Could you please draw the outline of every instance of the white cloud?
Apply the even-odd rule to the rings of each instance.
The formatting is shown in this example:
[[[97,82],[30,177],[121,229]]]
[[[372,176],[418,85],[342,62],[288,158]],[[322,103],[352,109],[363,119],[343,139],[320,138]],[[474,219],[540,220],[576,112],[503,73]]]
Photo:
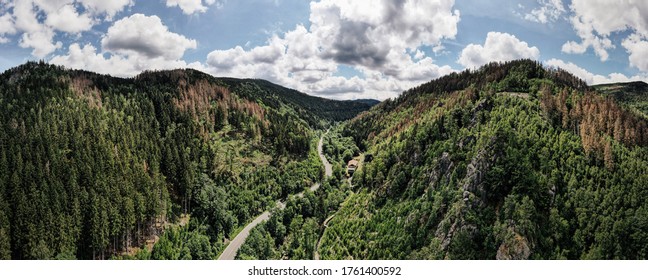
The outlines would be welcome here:
[[[26,0],[28,1],[19,1],[15,2],[13,10],[13,14],[15,19],[15,27],[19,30],[25,32],[36,32],[42,30],[43,26],[36,17],[37,8],[32,1]]]
[[[373,0],[369,1],[350,1],[324,0],[319,2],[311,2],[311,32],[321,39],[325,56],[343,64],[352,65],[358,65],[380,69],[386,62],[390,51],[395,50],[399,52],[408,48],[412,49],[422,45],[431,46],[439,45],[442,39],[454,38],[457,33],[457,26],[460,16],[459,12],[452,9],[454,0],[430,1],[415,0],[405,1]]]
[[[204,67],[199,63],[188,64],[181,60],[168,60],[163,57],[149,58],[142,56],[134,55],[126,56],[117,54],[105,53],[98,53],[96,48],[88,43],[82,47],[76,43],[70,45],[67,55],[58,55],[52,58],[49,62],[54,64],[63,65],[69,68],[78,69],[83,69],[99,73],[112,75],[122,77],[131,77],[136,75],[145,70],[156,70],[186,68],[193,68],[205,71]]]
[[[207,11],[209,6],[216,4],[217,9],[222,7],[222,2],[218,2],[215,0],[204,0],[206,1],[198,0],[166,0],[166,7],[179,7],[183,12],[185,14],[189,15],[197,13],[203,13]],[[204,1],[204,6],[203,4]]]
[[[114,0],[110,1],[100,0],[31,0],[9,1],[4,0],[2,8],[4,13],[0,18],[0,42],[8,42],[4,34],[21,34],[18,45],[23,48],[31,48],[33,57],[43,58],[63,46],[61,42],[54,42],[57,31],[75,34],[89,30],[100,21],[95,18],[103,15],[108,20],[127,6],[134,4],[131,0]]]
[[[8,34],[10,35],[16,33],[16,29],[14,25],[14,20],[12,16],[12,15],[7,13],[1,16],[0,17],[0,43],[5,43],[9,42],[9,38],[3,37]]]
[[[571,18],[571,22],[576,33],[581,38],[581,42],[568,41],[562,46],[562,51],[566,53],[572,53],[583,54],[590,46],[602,61],[606,61],[609,56],[607,50],[611,49],[615,47],[609,37],[613,33],[629,30],[633,31],[638,35],[644,38],[648,38],[648,1],[622,0],[615,1],[603,0],[573,0],[570,8],[574,14]]]
[[[429,80],[454,71],[450,66],[436,66],[433,60],[418,49],[422,46],[430,46],[442,50],[441,44],[444,39],[455,38],[460,12],[453,10],[454,0],[429,1],[417,0],[398,1],[382,0],[356,1],[323,0],[318,2],[311,1],[310,28],[299,25],[293,30],[280,35],[274,35],[265,45],[247,50],[239,46],[226,50],[215,50],[208,55],[207,65],[213,75],[263,78],[310,93],[337,98],[347,98],[370,97],[382,99],[395,96],[403,90]],[[337,76],[338,65],[350,66],[359,72],[358,76],[348,78]]]
[[[626,49],[629,54],[629,59],[630,65],[644,72],[648,72],[648,41],[642,39],[642,37],[634,33],[622,42],[622,46]]]
[[[570,62],[565,62],[559,59],[551,59],[545,62],[547,66],[559,68],[563,69],[584,80],[588,85],[602,84],[622,82],[639,81],[644,81],[648,82],[648,75],[644,74],[628,77],[623,74],[619,73],[612,73],[607,76],[600,75],[598,74],[594,74],[575,64]]]
[[[70,44],[67,54],[54,56],[49,62],[71,68],[84,69],[100,73],[123,77],[134,76],[145,70],[155,70],[185,68],[193,68],[204,71],[208,70],[200,63],[187,63],[181,59],[187,49],[196,48],[196,41],[170,31],[157,16],[147,16],[140,14],[135,14],[114,22],[102,39],[102,53],[90,44],[82,46],[77,43]]]
[[[77,33],[90,30],[93,26],[93,22],[88,13],[78,14],[76,8],[70,4],[66,4],[61,7],[55,11],[49,12],[45,21],[45,24],[57,30],[69,33]]]
[[[524,19],[531,21],[539,22],[544,24],[549,22],[553,22],[559,19],[566,11],[564,6],[561,0],[538,0],[539,7],[530,11],[530,12],[524,15]],[[520,8],[525,8],[520,4],[518,4]]]
[[[40,23],[36,16],[37,16],[38,8],[34,2],[28,0],[26,1],[18,1],[14,3],[13,11],[13,15],[15,32],[23,32],[19,44],[23,48],[32,48],[32,55],[40,58],[52,52],[61,46],[61,42],[54,43],[53,40],[55,33],[50,27]]]
[[[457,62],[466,67],[467,68],[473,68],[481,66],[489,62],[496,61],[505,61],[524,58],[538,59],[540,52],[537,47],[531,47],[525,42],[520,40],[513,35],[507,33],[493,32],[489,32],[484,45],[470,44],[463,49]]]
[[[84,7],[95,15],[105,15],[105,19],[111,21],[114,16],[118,13],[122,11],[127,7],[134,5],[134,0],[79,0],[77,2],[81,3]]]
[[[182,57],[187,49],[194,49],[198,46],[196,41],[175,33],[169,31],[168,29],[157,16],[146,16],[142,14],[133,14],[114,23],[108,30],[101,42],[103,49],[115,53],[125,55],[136,55],[145,56],[151,58],[163,57],[168,60],[176,60]]]
[[[33,48],[32,52],[31,54],[36,57],[42,58],[58,49],[62,47],[62,43],[59,41],[55,43],[53,42],[54,32],[52,29],[43,28],[42,30],[27,33],[23,33],[19,45],[23,48]]]

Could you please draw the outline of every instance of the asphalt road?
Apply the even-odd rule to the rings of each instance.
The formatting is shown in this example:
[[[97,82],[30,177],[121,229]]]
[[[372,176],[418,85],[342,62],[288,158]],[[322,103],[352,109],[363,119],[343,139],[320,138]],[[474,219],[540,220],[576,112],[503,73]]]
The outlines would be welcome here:
[[[234,260],[236,256],[238,249],[242,246],[249,234],[252,229],[260,223],[269,219],[271,214],[269,211],[265,211],[257,217],[250,223],[232,240],[230,242],[218,259],[221,260]],[[328,131],[322,135],[318,143],[317,149],[319,154],[320,159],[325,167],[325,176],[328,177],[332,175],[332,166],[328,161],[323,154],[323,140],[324,136]],[[310,188],[311,191],[316,191],[320,187],[320,183],[314,183]],[[280,201],[277,201],[277,205],[279,209],[285,208],[285,204]],[[296,195],[303,198],[304,193],[302,192]]]

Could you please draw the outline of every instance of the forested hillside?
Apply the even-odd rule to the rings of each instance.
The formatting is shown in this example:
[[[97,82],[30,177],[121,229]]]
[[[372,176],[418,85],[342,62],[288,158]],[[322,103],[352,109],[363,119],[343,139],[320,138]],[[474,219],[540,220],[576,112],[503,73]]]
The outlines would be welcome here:
[[[218,79],[194,70],[180,70],[145,72],[132,79],[124,79],[31,62],[6,71],[0,77],[0,259],[73,259],[99,259],[113,257],[154,242],[156,236],[162,236],[152,252],[142,250],[141,258],[214,258],[233,231],[273,204],[276,199],[301,190],[322,177],[321,164],[313,152],[316,130],[333,121],[343,120],[370,107],[364,103],[335,101],[312,97],[262,81],[252,80]],[[185,214],[191,215],[190,224],[162,233],[172,222],[185,223]]]
[[[286,196],[286,207],[253,230],[237,256],[244,259],[631,259],[648,258],[648,150],[647,85],[641,82],[590,87],[570,73],[527,60],[502,63],[491,63],[479,69],[448,75],[404,92],[400,97],[375,105],[371,99],[348,102],[320,99],[264,81],[213,77],[194,70],[150,71],[129,80],[31,62],[0,74],[0,259],[95,259],[118,258],[163,259],[213,259],[245,224]],[[323,179],[323,170],[315,146],[323,128],[358,115],[332,128],[324,139],[323,151],[334,166],[333,175],[315,192],[305,191],[303,197],[290,196]],[[348,184],[343,166],[350,158],[367,159]]]
[[[648,118],[648,85],[644,82],[631,82],[629,83],[619,83],[598,85],[594,86],[597,91],[612,97],[620,103],[628,106]]]
[[[374,156],[354,175],[353,192],[324,231],[319,254],[324,259],[644,259],[648,256],[648,120],[638,112],[641,108],[618,102],[617,98],[595,90],[565,71],[545,68],[529,59],[504,63],[491,63],[477,70],[469,70],[443,77],[408,91],[396,99],[383,102],[344,125],[343,135],[352,137],[359,148]],[[633,100],[647,98],[644,92],[634,94]]]

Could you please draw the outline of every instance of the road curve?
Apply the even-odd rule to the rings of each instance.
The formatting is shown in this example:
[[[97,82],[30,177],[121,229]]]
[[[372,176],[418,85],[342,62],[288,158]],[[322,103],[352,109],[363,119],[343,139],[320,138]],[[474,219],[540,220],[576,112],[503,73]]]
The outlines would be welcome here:
[[[319,156],[325,168],[325,177],[329,177],[332,176],[332,166],[328,161],[324,155],[323,152],[323,141],[324,135],[325,135],[330,131],[328,130],[323,134],[318,143],[318,147],[317,148]]]
[[[219,257],[218,260],[234,260],[238,250],[243,244],[253,228],[262,222],[269,220],[271,214],[268,210],[258,216],[241,231],[227,246],[223,252]],[[328,130],[320,137],[317,148],[319,156],[325,168],[325,174],[327,178],[332,175],[332,167],[323,154],[323,138],[328,132]],[[315,183],[310,188],[311,191],[316,191],[320,187],[320,183]],[[279,209],[285,209],[285,204],[280,201],[277,201],[277,205]],[[304,193],[301,192],[296,196],[303,197]]]

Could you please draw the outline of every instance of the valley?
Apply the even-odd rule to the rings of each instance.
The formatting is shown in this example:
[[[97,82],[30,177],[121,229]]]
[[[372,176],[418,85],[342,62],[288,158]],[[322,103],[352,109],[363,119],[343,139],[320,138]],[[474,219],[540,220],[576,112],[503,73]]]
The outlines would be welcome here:
[[[645,111],[648,85],[641,82],[590,86],[570,73],[529,60],[514,60],[449,74],[403,92],[399,97],[379,102],[372,100],[336,101],[311,96],[263,80],[218,78],[193,70],[147,71],[133,78],[123,79],[31,61],[0,74],[0,257],[4,259],[422,259],[645,259],[648,254],[648,121]],[[352,176],[347,177],[347,166],[352,159],[359,163]],[[160,239],[147,249],[147,237],[155,235]],[[134,254],[121,254],[129,248],[141,248]]]
[[[241,232],[237,234],[235,238],[229,243],[218,259],[221,260],[233,260],[236,256],[237,251],[243,244],[249,234],[250,230],[262,222],[267,221],[270,217],[272,213],[268,211],[265,211],[244,228]],[[324,179],[332,176],[332,167],[323,154],[322,145],[323,139],[327,132],[322,135],[318,142],[317,149],[319,157],[324,167],[325,172]],[[320,183],[315,183],[308,189],[312,192],[315,192],[320,187]],[[286,205],[280,200],[276,202],[277,206],[276,209],[283,210]],[[304,192],[300,192],[295,196],[303,198]]]

